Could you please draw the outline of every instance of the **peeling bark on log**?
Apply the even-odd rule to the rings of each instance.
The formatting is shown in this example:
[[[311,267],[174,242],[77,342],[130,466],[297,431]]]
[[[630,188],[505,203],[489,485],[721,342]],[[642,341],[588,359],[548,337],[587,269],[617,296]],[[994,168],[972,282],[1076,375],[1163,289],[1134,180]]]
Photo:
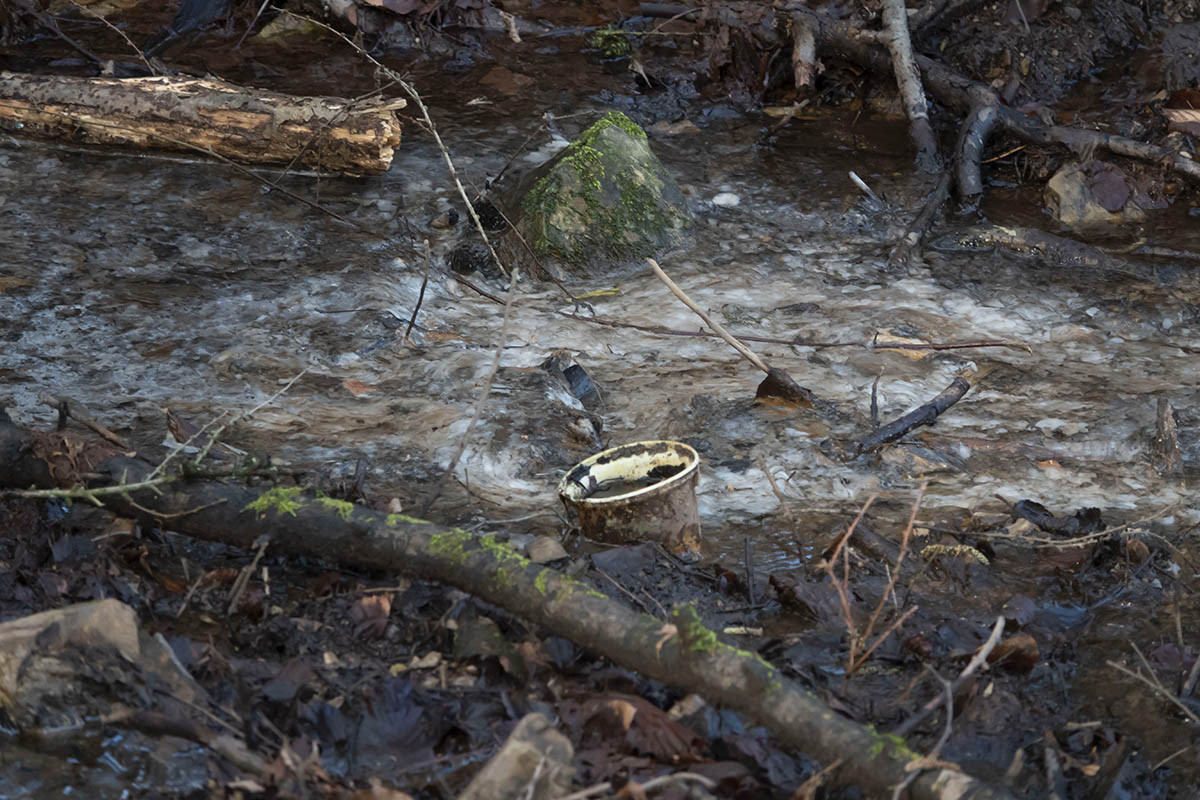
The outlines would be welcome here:
[[[836,774],[839,782],[860,786],[873,797],[887,794],[909,775],[904,767],[919,756],[898,737],[884,735],[839,715],[759,657],[720,643],[689,605],[676,609],[671,624],[636,612],[585,585],[551,569],[536,565],[496,541],[398,514],[378,513],[357,505],[316,496],[296,487],[264,491],[209,481],[179,482],[146,490],[103,498],[112,513],[149,520],[193,537],[247,547],[265,533],[276,551],[335,559],[340,563],[366,569],[393,569],[452,585],[601,653],[621,665],[745,713],[764,724],[788,744],[823,762],[844,761]],[[65,469],[71,451],[80,453],[84,443],[43,455],[38,452],[37,435],[17,427],[0,412],[0,488],[52,487],[51,473],[62,476],[75,469],[108,478],[89,482],[93,486],[144,481],[154,468],[142,460],[95,451],[95,461]],[[908,796],[925,800],[1013,800],[1010,792],[983,784],[962,773],[940,767],[927,770],[910,786]]]
[[[0,72],[0,128],[16,134],[76,143],[215,154],[235,161],[262,164],[288,164],[327,172],[356,175],[386,172],[400,140],[401,125],[394,112],[406,105],[402,98],[353,101],[341,98],[289,96],[207,79],[160,77],[128,79],[45,76]]]

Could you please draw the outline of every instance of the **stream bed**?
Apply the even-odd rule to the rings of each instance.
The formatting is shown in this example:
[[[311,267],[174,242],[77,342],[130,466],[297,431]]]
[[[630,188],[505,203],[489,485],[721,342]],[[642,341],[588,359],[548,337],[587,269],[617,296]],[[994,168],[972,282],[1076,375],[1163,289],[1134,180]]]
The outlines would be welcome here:
[[[1196,336],[1200,282],[1187,264],[1160,264],[1156,280],[1053,267],[1003,252],[937,253],[900,274],[885,267],[890,243],[919,209],[932,180],[915,173],[903,122],[858,120],[837,108],[770,130],[776,122],[715,103],[689,111],[690,126],[671,127],[668,111],[605,88],[603,79],[572,82],[573,56],[540,52],[512,69],[565,76],[506,96],[468,75],[416,75],[467,187],[480,187],[513,160],[515,170],[538,163],[607,110],[621,110],[648,127],[652,146],[686,192],[697,220],[686,244],[659,259],[676,283],[734,333],[821,345],[751,344],[829,405],[821,411],[784,410],[752,402],[760,374],[725,344],[703,336],[670,336],[596,322],[593,318],[697,333],[701,323],[646,269],[569,286],[577,294],[612,288],[576,305],[554,286],[523,281],[502,336],[503,307],[466,288],[446,266],[447,253],[473,236],[434,141],[412,123],[387,176],[359,179],[264,175],[360,224],[353,229],[231,168],[202,161],[68,150],[7,138],[0,142],[0,400],[19,425],[46,428],[57,415],[38,395],[68,396],[151,454],[167,439],[164,408],[197,423],[255,407],[298,380],[225,437],[232,445],[270,455],[325,486],[351,481],[362,458],[370,494],[419,509],[461,442],[499,346],[500,364],[489,399],[430,518],[459,524],[518,518],[521,532],[562,532],[555,486],[566,470],[596,449],[644,439],[676,438],[694,446],[703,458],[699,494],[706,558],[740,565],[748,540],[757,571],[803,568],[873,494],[876,526],[895,537],[921,484],[929,483],[916,521],[925,528],[1007,515],[1013,502],[1030,499],[1063,516],[1095,506],[1108,526],[1129,524],[1171,541],[1179,580],[1196,579],[1184,555],[1200,517],[1191,489],[1200,463],[1200,372]],[[872,384],[885,422],[931,399],[971,366],[987,376],[932,426],[879,454],[853,457],[852,444],[869,431]],[[1136,590],[1104,608],[1073,655],[1094,671],[1127,640],[1171,639],[1174,619],[1155,610],[1132,629],[1122,604],[1146,595]],[[1036,593],[1052,576],[1033,549],[1003,550],[989,576],[972,578],[970,613],[986,622],[1013,592]],[[1150,464],[1158,398],[1175,408],[1185,471],[1162,478]],[[555,355],[583,367],[599,390],[602,406],[590,416],[546,378],[542,364]],[[991,196],[983,211],[992,223],[1039,224],[1036,191],[1014,190]],[[1167,210],[1141,232],[1161,246],[1200,251],[1200,236],[1182,210]],[[882,333],[940,343],[1002,340],[1013,345],[937,352],[918,358],[869,346]],[[1110,675],[1073,683],[1083,713],[1112,713],[1130,685]],[[424,239],[433,252],[429,283],[410,342],[403,338],[422,286]],[[1066,583],[1050,592],[1069,610],[1100,599]],[[1174,747],[1147,719],[1138,728],[1157,761]],[[847,177],[853,169],[888,203],[872,209]],[[292,75],[284,88],[324,94],[332,87]],[[1197,607],[1192,594],[1181,610],[1185,635],[1196,631]],[[948,594],[922,613],[966,614]],[[501,297],[505,287],[475,274],[468,279]],[[1074,635],[1065,621],[1053,635]],[[451,208],[460,221],[443,228]]]

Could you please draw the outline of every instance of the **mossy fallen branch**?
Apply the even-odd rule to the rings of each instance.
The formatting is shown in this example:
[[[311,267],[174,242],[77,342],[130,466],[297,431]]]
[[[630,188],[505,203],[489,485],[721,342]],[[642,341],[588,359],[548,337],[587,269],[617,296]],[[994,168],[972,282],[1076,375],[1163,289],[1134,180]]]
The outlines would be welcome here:
[[[399,515],[378,513],[361,506],[338,503],[296,487],[261,490],[207,481],[182,481],[114,495],[106,505],[112,512],[151,521],[169,519],[171,529],[197,538],[250,548],[258,538],[267,535],[275,552],[326,558],[357,568],[399,571],[452,585],[601,653],[621,665],[742,712],[766,725],[791,746],[827,763],[842,759],[836,780],[860,786],[872,796],[886,795],[907,776],[906,766],[920,757],[899,737],[886,735],[841,716],[758,656],[722,643],[689,605],[676,609],[670,623],[636,612],[579,581],[530,561],[497,540]],[[33,436],[0,414],[0,487],[54,486],[50,471],[32,448]],[[1012,799],[1008,792],[985,785],[960,772],[941,768],[927,770],[909,787],[910,797],[932,800]],[[95,486],[123,481],[130,486],[153,472],[153,465],[118,453],[91,466]]]

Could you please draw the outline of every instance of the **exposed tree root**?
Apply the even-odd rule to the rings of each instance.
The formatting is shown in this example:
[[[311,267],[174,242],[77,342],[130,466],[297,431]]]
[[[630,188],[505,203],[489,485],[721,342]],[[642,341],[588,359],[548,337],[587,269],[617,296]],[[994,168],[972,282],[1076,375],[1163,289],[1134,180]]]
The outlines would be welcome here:
[[[1200,163],[1172,150],[1112,134],[1057,125],[1049,125],[1005,105],[990,87],[959,75],[933,59],[918,54],[915,61],[922,72],[926,89],[940,102],[957,111],[968,115],[974,107],[992,106],[995,110],[996,122],[1000,128],[1024,140],[1040,144],[1064,144],[1078,152],[1099,148],[1121,155],[1153,163],[1161,163],[1194,180],[1200,181]],[[836,20],[796,3],[786,6],[786,13],[801,17],[816,37],[819,49],[823,47],[867,68],[878,71],[891,70],[891,60],[886,50],[869,42],[869,38],[847,21]]]

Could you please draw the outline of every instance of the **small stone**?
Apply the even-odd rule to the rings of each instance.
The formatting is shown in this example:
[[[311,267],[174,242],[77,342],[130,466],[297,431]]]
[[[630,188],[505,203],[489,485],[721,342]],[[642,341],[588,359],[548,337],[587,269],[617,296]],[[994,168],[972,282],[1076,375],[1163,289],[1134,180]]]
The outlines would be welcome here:
[[[554,561],[568,557],[568,554],[556,538],[548,536],[539,536],[532,540],[526,548],[526,556],[534,563],[540,564]]]
[[[729,192],[721,192],[713,197],[712,202],[715,205],[721,207],[735,207],[740,205],[740,197],[736,194]]]

